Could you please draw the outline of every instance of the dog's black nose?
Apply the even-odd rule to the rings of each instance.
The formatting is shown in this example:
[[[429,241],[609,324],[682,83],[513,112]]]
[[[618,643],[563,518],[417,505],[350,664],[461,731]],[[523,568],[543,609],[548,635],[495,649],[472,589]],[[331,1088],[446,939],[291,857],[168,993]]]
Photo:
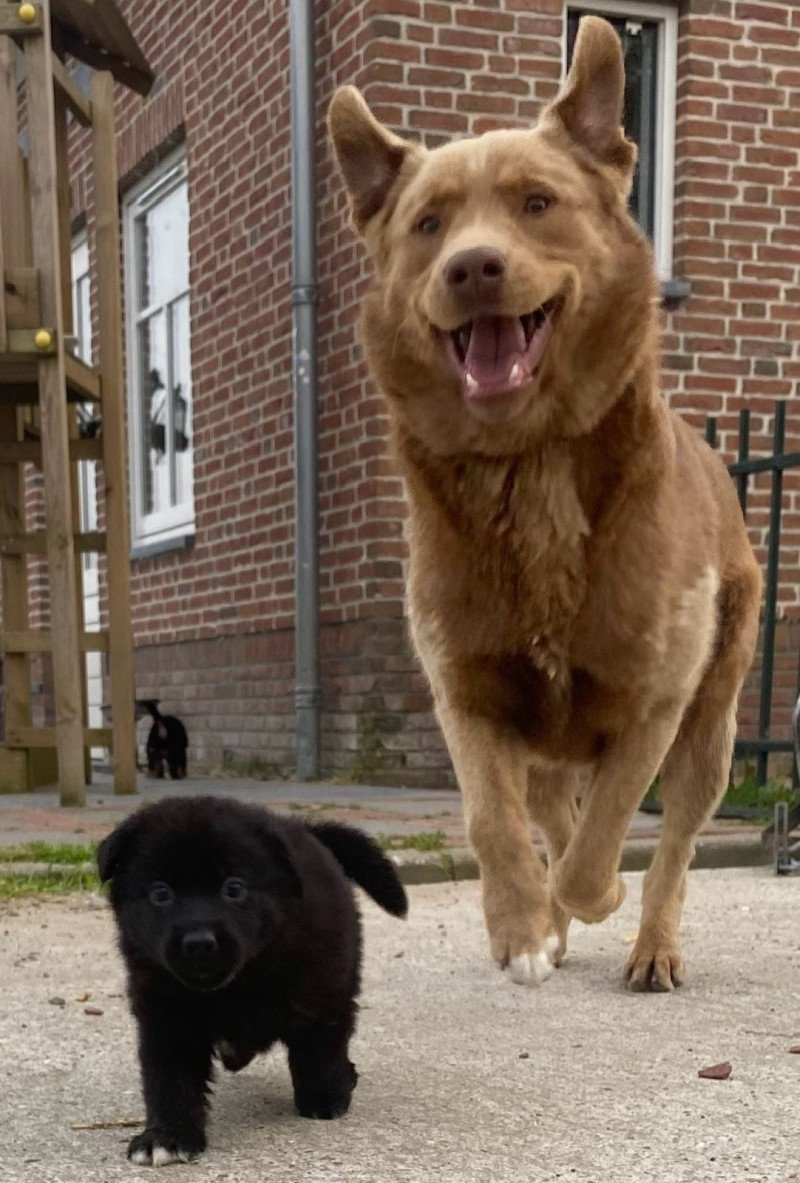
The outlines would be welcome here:
[[[182,939],[182,951],[187,960],[197,963],[205,962],[211,959],[217,950],[217,939],[209,929],[201,929],[187,933]]]
[[[447,286],[460,292],[467,292],[477,295],[496,293],[502,283],[506,270],[506,259],[500,251],[489,247],[477,247],[457,252],[444,265],[444,276]]]

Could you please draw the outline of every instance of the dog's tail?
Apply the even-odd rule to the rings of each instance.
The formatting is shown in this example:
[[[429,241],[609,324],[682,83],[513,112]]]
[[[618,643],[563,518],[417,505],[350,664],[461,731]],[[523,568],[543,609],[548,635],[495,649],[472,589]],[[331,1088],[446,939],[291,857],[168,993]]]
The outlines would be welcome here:
[[[331,851],[349,878],[358,885],[380,906],[390,914],[399,917],[405,917],[408,910],[408,902],[406,892],[393,864],[374,841],[361,831],[338,822],[313,822],[308,826],[316,838]]]

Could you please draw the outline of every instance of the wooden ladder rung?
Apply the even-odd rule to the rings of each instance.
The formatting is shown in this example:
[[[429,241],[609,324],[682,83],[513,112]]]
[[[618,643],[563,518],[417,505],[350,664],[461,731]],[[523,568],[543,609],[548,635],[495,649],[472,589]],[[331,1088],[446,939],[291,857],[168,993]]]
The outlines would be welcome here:
[[[41,442],[35,439],[12,443],[0,443],[0,464],[32,463],[41,466]],[[71,461],[102,461],[102,441],[99,437],[92,439],[75,439],[69,441]]]
[[[90,127],[93,121],[91,100],[80,88],[57,56],[52,53],[51,61],[54,89],[61,94],[66,105],[81,126]]]
[[[18,654],[27,653],[43,653],[52,651],[53,638],[51,630],[12,630],[0,631],[0,647],[4,653]],[[82,632],[79,636],[79,646],[82,652],[107,652],[109,647],[108,631],[104,630],[96,632]]]
[[[52,748],[56,746],[56,727],[8,727],[6,731],[5,746],[12,749],[23,748]],[[83,735],[86,746],[93,746],[113,747],[113,733],[111,728],[83,728]]]
[[[68,390],[83,396],[87,399],[93,401],[101,401],[101,381],[99,368],[88,365],[72,354],[65,353],[65,371]]]
[[[21,535],[0,535],[0,555],[41,554],[47,553],[47,535],[45,531],[40,531]],[[75,551],[79,553],[104,553],[106,549],[106,533],[99,531],[77,533],[73,535]]]

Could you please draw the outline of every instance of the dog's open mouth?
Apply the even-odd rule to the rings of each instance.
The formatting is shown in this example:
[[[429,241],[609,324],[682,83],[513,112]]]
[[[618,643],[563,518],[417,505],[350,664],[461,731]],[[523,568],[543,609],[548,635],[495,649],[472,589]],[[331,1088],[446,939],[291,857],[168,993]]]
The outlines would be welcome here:
[[[462,382],[465,396],[470,400],[488,399],[515,391],[535,377],[550,339],[557,308],[556,300],[549,300],[532,312],[521,316],[483,316],[463,324],[451,332],[441,333],[450,362]]]

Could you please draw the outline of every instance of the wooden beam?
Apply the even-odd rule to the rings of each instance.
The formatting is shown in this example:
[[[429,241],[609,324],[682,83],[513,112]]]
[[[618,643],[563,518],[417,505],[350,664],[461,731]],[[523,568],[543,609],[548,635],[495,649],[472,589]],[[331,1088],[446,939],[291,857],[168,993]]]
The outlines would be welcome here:
[[[0,641],[3,652],[14,654],[48,653],[52,651],[53,635],[50,630],[16,630],[4,629],[0,634]],[[83,632],[79,636],[81,653],[94,652],[107,652],[109,645],[107,632]]]
[[[17,464],[30,463],[41,466],[41,442],[37,440],[26,440],[15,443],[0,442],[0,464]],[[99,437],[92,439],[82,439],[70,440],[70,459],[77,461],[99,461],[102,457],[102,445]],[[6,438],[0,434],[0,440]]]
[[[100,401],[102,392],[102,383],[100,373],[98,369],[85,363],[74,355],[67,353],[64,359],[66,380],[69,388],[82,395],[88,401]]]
[[[24,748],[28,749],[57,747],[57,728],[51,727],[34,727],[18,728],[7,728],[5,746],[9,748]],[[112,728],[82,728],[81,741],[81,751],[84,744],[89,747],[96,746],[109,747],[112,741]],[[59,764],[59,778],[61,773]]]
[[[0,555],[43,554],[47,553],[47,531],[29,533],[0,534]],[[106,533],[99,531],[90,532],[75,532],[73,536],[74,548],[77,553],[104,553],[106,549]]]
[[[92,124],[92,112],[91,101],[70,74],[65,66],[57,56],[53,55],[52,68],[56,93],[60,94],[67,107],[81,126],[89,128]]]
[[[8,330],[37,329],[41,323],[41,316],[39,304],[39,276],[34,268],[6,267],[4,273],[4,303]],[[0,205],[2,205],[2,194],[0,194]],[[5,349],[4,344],[0,349]]]
[[[0,36],[5,35],[16,39],[41,35],[44,28],[44,19],[41,5],[33,5],[35,12],[34,19],[30,21],[24,21],[19,15],[19,4],[4,2],[0,7]]]
[[[113,758],[115,792],[136,793],[136,747],[133,642],[130,591],[130,540],[126,475],[127,455],[125,436],[124,380],[120,260],[120,228],[118,206],[116,148],[113,115],[114,78],[105,72],[94,75],[92,93],[94,117],[93,136],[93,155],[95,187],[97,288],[99,359],[103,383],[103,468],[107,538],[107,566],[110,654],[111,701],[114,739]]]
[[[143,96],[148,94],[153,84],[152,76],[145,73],[129,63],[104,51],[99,47],[89,43],[64,25],[60,27],[62,45],[69,53],[90,65],[97,71],[105,72],[112,71],[119,81]]]
[[[50,325],[41,325],[34,329],[28,328],[13,329],[9,328],[7,336],[6,352],[38,361],[39,357],[54,356],[58,350],[58,341],[56,330]],[[35,338],[38,331],[44,331],[50,334],[51,343],[44,347],[37,346]]]
[[[43,35],[26,44],[26,95],[30,141],[29,161],[34,264],[40,273],[43,320],[56,330],[57,354],[39,360],[39,386],[51,616],[53,632],[53,676],[61,805],[83,805],[85,801],[84,739],[81,712],[82,695],[75,574],[75,552],[72,534],[68,417],[63,329],[56,152],[49,0],[42,0]]]

